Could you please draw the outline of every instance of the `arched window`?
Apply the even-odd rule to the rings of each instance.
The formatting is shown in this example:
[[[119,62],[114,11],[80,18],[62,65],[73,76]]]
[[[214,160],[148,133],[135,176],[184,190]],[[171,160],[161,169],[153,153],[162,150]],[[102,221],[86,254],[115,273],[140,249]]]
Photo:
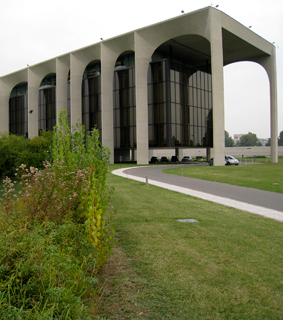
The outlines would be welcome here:
[[[120,55],[116,62],[114,73],[114,149],[131,149],[136,148],[136,111],[135,88],[135,56],[133,51],[127,51]]]
[[[85,70],[83,77],[82,84],[82,123],[85,127],[86,133],[94,128],[99,129],[101,137],[101,74],[101,62],[96,60],[89,63]]]
[[[39,132],[42,130],[48,130],[52,131],[56,123],[56,74],[48,74],[42,81],[40,85],[39,92],[39,102],[38,100],[39,116]]]
[[[205,39],[199,36],[193,35],[188,35],[169,40],[157,48],[152,57],[152,60],[149,66],[148,79],[148,105],[149,127],[149,147],[212,147],[213,143],[212,128],[212,92],[210,62],[210,49],[209,42]],[[201,42],[201,49],[197,50],[197,45]]]
[[[28,137],[28,96],[27,91],[28,93],[28,87],[27,83],[21,83],[16,85],[11,92],[9,102],[9,132],[13,134],[22,135]]]

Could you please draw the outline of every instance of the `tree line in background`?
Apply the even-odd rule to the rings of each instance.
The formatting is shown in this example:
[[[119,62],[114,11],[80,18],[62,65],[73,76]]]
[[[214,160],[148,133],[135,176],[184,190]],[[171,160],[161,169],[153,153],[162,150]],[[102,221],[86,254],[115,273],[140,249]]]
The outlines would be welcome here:
[[[233,139],[225,129],[225,147],[235,147],[254,146],[263,146],[262,142],[257,138],[257,135],[251,132],[245,135],[241,135],[240,140],[238,140],[236,144]],[[281,131],[279,135],[278,142],[278,146],[283,146],[283,131]],[[265,146],[270,146],[270,142],[271,140],[269,137],[268,141]]]

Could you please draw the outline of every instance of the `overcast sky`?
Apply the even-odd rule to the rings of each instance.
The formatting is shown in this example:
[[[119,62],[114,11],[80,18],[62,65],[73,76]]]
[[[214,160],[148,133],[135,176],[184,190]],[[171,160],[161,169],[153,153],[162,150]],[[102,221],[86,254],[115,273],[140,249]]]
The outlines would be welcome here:
[[[283,0],[219,0],[215,2],[204,0],[177,0],[173,1],[155,0],[98,1],[84,0],[77,1],[55,0],[44,1],[34,0],[1,0],[0,21],[0,76],[25,68],[27,64],[32,65],[100,41],[100,38],[106,39],[180,15],[183,9],[185,13],[212,5],[219,5],[218,9],[222,11],[246,26],[251,26],[253,31],[272,43],[275,42],[277,53],[278,107],[278,131],[283,131],[283,93],[281,89],[283,85]],[[224,67],[225,93],[225,128],[231,136],[235,134],[252,132],[257,134],[258,138],[270,138],[270,117],[269,84],[266,72],[262,67],[254,63],[243,62]]]

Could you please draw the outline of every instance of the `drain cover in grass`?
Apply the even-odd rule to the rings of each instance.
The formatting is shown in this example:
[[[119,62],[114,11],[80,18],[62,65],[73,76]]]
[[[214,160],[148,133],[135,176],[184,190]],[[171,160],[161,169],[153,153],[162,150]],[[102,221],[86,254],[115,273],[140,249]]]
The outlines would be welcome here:
[[[178,219],[177,221],[184,223],[191,223],[200,222],[198,220],[194,219]]]

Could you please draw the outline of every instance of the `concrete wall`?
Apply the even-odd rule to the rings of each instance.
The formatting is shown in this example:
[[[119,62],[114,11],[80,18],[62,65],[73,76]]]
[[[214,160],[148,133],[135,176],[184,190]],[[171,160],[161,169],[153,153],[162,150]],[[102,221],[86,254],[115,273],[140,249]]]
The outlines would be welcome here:
[[[229,148],[224,148],[225,155],[231,155],[239,159],[242,158],[242,154],[245,157],[262,156],[271,157],[271,147],[231,147]],[[179,149],[179,155],[180,161],[183,156],[190,156],[194,158],[197,156],[201,156],[206,157],[206,149],[202,148],[195,148],[191,149]],[[149,161],[152,156],[162,157],[160,156],[166,156],[171,158],[171,156],[175,155],[175,149],[149,149]],[[283,146],[278,146],[278,156],[283,158]],[[212,151],[213,153],[213,148]]]

